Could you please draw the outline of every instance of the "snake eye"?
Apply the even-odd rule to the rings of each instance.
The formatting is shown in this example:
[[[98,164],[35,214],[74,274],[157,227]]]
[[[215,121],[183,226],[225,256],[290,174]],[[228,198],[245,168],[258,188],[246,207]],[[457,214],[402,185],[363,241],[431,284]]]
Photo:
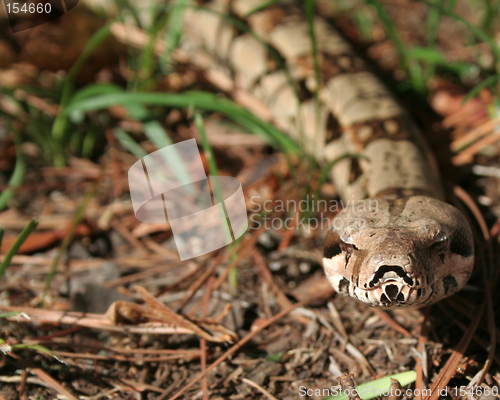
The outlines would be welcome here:
[[[346,257],[346,268],[348,263],[351,256],[354,250],[358,250],[358,249],[355,245],[351,243],[347,243],[343,241],[340,242],[340,247],[343,252],[345,253]]]
[[[442,232],[441,232],[435,237],[435,242],[431,245],[431,249],[437,253],[443,264],[444,264],[445,253],[449,247],[449,243],[448,236]]]

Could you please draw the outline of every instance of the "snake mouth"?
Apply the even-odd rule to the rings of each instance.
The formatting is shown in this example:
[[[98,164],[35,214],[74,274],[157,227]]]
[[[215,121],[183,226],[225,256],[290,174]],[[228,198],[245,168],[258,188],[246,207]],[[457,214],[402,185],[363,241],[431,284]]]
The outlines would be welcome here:
[[[402,267],[398,265],[382,265],[377,270],[369,283],[364,285],[367,288],[373,289],[377,295],[379,304],[383,307],[395,307],[404,306],[413,300],[412,292],[414,292],[415,283],[418,282],[413,275],[409,273]]]
[[[381,265],[377,270],[372,279],[367,285],[371,288],[376,287],[377,285],[386,283],[393,280],[396,281],[403,281],[407,286],[411,287],[415,287],[415,279],[406,271],[401,266],[397,265]],[[393,288],[389,290],[391,292],[396,289]]]
[[[380,304],[384,307],[395,307],[402,306],[406,305],[412,291],[410,287],[403,282],[396,280],[388,280],[382,284],[376,289],[379,294],[379,300]]]
[[[381,303],[397,302],[401,303],[406,301],[404,300],[406,300],[400,286],[395,283],[391,283],[384,285],[384,292],[381,297]]]
[[[410,287],[401,279],[388,279],[383,282],[378,284],[376,288],[366,289],[357,285],[340,275],[330,276],[332,285],[341,294],[353,297],[370,306],[385,309],[391,309],[403,307],[408,308],[418,308],[428,303],[431,298],[433,291],[431,287]]]
[[[399,282],[395,281],[389,281],[376,289],[379,296],[379,307],[386,308],[409,307],[409,308],[420,307],[428,303],[433,293],[434,289],[430,287],[420,288],[410,287]]]

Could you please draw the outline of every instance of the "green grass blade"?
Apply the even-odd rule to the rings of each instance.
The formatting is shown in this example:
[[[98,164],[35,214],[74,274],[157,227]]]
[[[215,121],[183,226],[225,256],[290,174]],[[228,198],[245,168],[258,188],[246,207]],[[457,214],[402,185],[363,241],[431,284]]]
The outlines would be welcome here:
[[[200,112],[195,110],[194,118],[195,124],[200,136],[205,156],[208,162],[210,175],[214,176],[218,176],[218,169],[215,160],[215,156],[213,150],[207,137],[206,132],[204,126],[204,122]],[[224,203],[221,189],[218,181],[216,179],[214,182],[215,184],[213,190],[216,198],[218,202],[222,204]]]
[[[169,20],[168,27],[165,38],[166,49],[160,58],[160,65],[164,73],[169,72],[171,64],[170,59],[173,50],[178,46],[182,32],[182,16],[188,2],[187,0],[176,0],[172,7]]]
[[[409,59],[407,65],[407,69],[413,89],[419,93],[424,93],[426,90],[426,85],[427,79],[431,77],[425,73],[425,69],[422,63],[417,62],[414,60]]]
[[[57,142],[61,143],[63,140],[64,134],[67,124],[66,106],[70,102],[73,89],[74,83],[84,65],[102,43],[110,34],[111,23],[109,23],[100,29],[91,37],[82,53],[69,71],[63,86],[61,99],[57,115],[52,128],[52,136]],[[65,164],[64,155],[54,155],[54,161],[56,166],[62,166]]]
[[[417,375],[415,371],[407,371],[382,378],[365,383],[356,387],[356,390],[362,400],[369,400],[381,396],[381,394],[389,391],[391,384],[391,378],[396,380],[400,383],[402,387],[406,386],[415,381]],[[323,400],[350,400],[348,395],[335,395],[324,398]]]
[[[74,237],[76,228],[83,219],[85,215],[85,212],[91,200],[94,196],[97,190],[98,186],[101,182],[104,175],[102,171],[99,176],[92,184],[81,203],[76,210],[72,218],[70,226],[67,233],[62,242],[53,260],[45,281],[45,287],[42,296],[42,306],[47,292],[56,273],[57,267],[63,254],[68,248]]]
[[[448,11],[453,11],[456,5],[457,1],[458,0],[450,0],[446,7]]]
[[[305,0],[305,4],[306,18],[308,26],[309,34],[311,42],[311,49],[313,61],[314,73],[316,84],[315,92],[315,96],[317,96],[321,81],[319,64],[318,60],[318,56],[316,36],[314,30],[314,14],[315,16],[314,1],[312,0]]]
[[[62,151],[63,147],[65,133],[68,121],[68,116],[67,105],[70,103],[74,87],[74,83],[82,68],[100,45],[110,34],[110,29],[113,22],[123,20],[124,15],[121,16],[107,24],[93,35],[77,60],[68,73],[63,86],[58,113],[52,126],[51,135],[54,140],[58,143],[58,149],[62,150],[53,155],[55,166],[63,166],[65,163],[65,156]],[[232,17],[207,8],[189,4],[183,4],[183,0],[179,0],[179,8],[176,10],[180,13],[187,6],[213,13],[228,21],[241,31],[250,34],[257,40],[265,45],[268,50],[270,55],[278,64],[280,69],[284,71],[287,77],[289,83],[293,89],[296,96],[298,97],[298,92],[288,71],[281,57],[277,51],[264,40],[257,35],[246,25],[240,21]],[[154,7],[164,10],[168,10],[170,5],[161,4]],[[178,42],[178,37],[172,39],[174,44]],[[249,124],[251,122],[245,121]]]
[[[321,79],[318,56],[316,37],[314,30],[314,17],[315,13],[314,6],[314,0],[306,0],[305,3],[306,18],[308,26],[309,34],[311,42],[311,48],[313,63],[315,82],[316,83],[314,91],[315,109],[316,128],[315,137],[318,138],[319,136],[320,118],[320,112],[319,89],[321,86]],[[301,128],[301,132],[303,131]]]
[[[96,141],[98,134],[95,127],[90,127],[90,128],[85,135],[82,142],[81,149],[81,156],[84,158],[91,158],[94,149],[94,145]]]
[[[160,149],[173,144],[168,134],[160,123],[156,121],[152,121],[148,110],[140,103],[123,104],[131,116],[131,117],[143,122],[143,128],[146,135],[155,146]],[[77,102],[92,98],[101,94],[121,94],[125,93],[123,89],[115,85],[103,84],[105,85],[96,84],[79,91],[73,97],[72,102]],[[118,141],[129,151],[138,158],[144,158],[147,154],[134,139],[131,138],[126,132],[119,128],[114,128],[114,134]],[[169,164],[173,163],[175,172],[180,182],[190,182],[188,173],[181,158],[176,158],[172,160],[166,160]],[[93,142],[93,136],[87,136],[84,145],[84,150],[88,153]],[[72,109],[67,112],[70,114],[78,114],[84,112],[78,109],[74,110]]]
[[[479,74],[479,67],[475,64],[470,63],[466,62],[457,61],[455,62],[447,63],[439,66],[443,72],[448,72],[452,73],[456,75],[462,79],[469,79],[477,77]]]
[[[438,50],[428,47],[422,47],[416,46],[418,47],[413,47],[407,50],[407,56],[411,59],[425,62],[431,64],[437,65],[438,64],[442,64],[446,63],[446,59]]]
[[[152,120],[151,122],[147,123],[145,129],[146,133],[155,146],[160,149],[173,143],[172,142],[160,124]],[[114,134],[116,138],[131,154],[140,159],[148,155],[148,153],[133,139],[124,131],[118,127],[113,129]],[[170,158],[164,161],[173,166],[171,167],[177,179],[184,184],[187,184],[191,182],[188,171],[184,164],[183,159],[173,153]],[[186,186],[186,190],[189,194],[192,190],[192,188]]]
[[[35,229],[38,224],[37,220],[33,218],[30,222],[22,231],[19,235],[10,249],[9,249],[0,265],[0,277],[2,276],[10,263],[11,259],[17,252],[22,244],[26,239]]]
[[[133,18],[135,23],[139,28],[143,29],[143,25],[139,16],[139,11],[140,11],[136,6],[132,6],[128,0],[114,0],[114,2],[121,15],[125,15],[125,13],[128,13]]]
[[[85,98],[94,96],[98,95],[114,93],[120,93],[124,91],[122,87],[112,83],[93,83],[95,84],[90,84],[75,92],[71,100],[72,102],[81,100]]]
[[[229,229],[229,236],[225,239],[231,243],[229,246],[230,250],[235,244],[235,239],[228,213],[224,200],[221,187],[217,178],[219,174],[215,159],[215,156],[205,131],[203,118],[200,112],[195,111],[194,118],[195,116],[195,124],[200,135],[205,156],[208,162],[210,175],[211,175],[210,183],[213,184],[212,191],[216,203],[221,205],[227,225]],[[230,285],[233,289],[236,289],[238,285],[238,268],[233,268],[230,272],[228,278]]]
[[[427,44],[430,46],[434,46],[436,43],[438,32],[439,24],[441,16],[441,13],[439,9],[433,6],[429,11],[427,19]],[[433,0],[434,4],[443,7],[443,0]]]
[[[24,313],[19,311],[10,311],[12,312],[8,312],[0,314],[0,319],[5,319],[17,316],[19,317],[23,316],[28,319],[30,318]]]
[[[387,35],[391,40],[394,44],[398,53],[401,67],[406,70],[407,60],[407,55],[406,46],[400,37],[394,24],[386,12],[384,8],[381,3],[377,0],[364,0],[366,4],[373,6],[378,16],[385,28]]]
[[[41,345],[29,345],[21,343],[10,346],[10,350],[13,351],[21,349],[26,349],[33,350],[38,352],[43,353],[55,359],[61,363],[66,364],[66,362],[65,362],[56,356],[52,351],[45,347]]]
[[[471,23],[451,10],[450,8],[439,5],[427,0],[420,0],[421,2],[437,9],[443,14],[448,16],[464,24],[476,37],[480,41],[487,42],[492,52],[493,56],[495,60],[495,65],[500,59],[500,48],[495,41],[490,35],[480,28]]]
[[[318,181],[318,187],[316,191],[316,198],[320,198],[320,192],[323,184],[326,183],[329,178],[329,175],[334,165],[340,161],[347,158],[357,158],[361,159],[366,157],[360,154],[346,153],[336,158],[325,165],[320,171],[320,175]]]
[[[162,93],[146,93],[138,92],[134,93],[108,94],[100,96],[96,96],[71,103],[68,107],[68,112],[79,110],[84,112],[100,110],[118,104],[125,106],[137,104],[159,105],[180,108],[193,107],[215,112],[219,112],[246,128],[253,133],[263,136],[270,144],[277,146],[285,152],[299,152],[299,146],[290,138],[271,124],[260,119],[244,108],[237,105],[230,100],[218,96],[211,93],[201,92],[186,92],[178,94]]]
[[[481,25],[483,30],[484,30],[492,35],[496,34],[492,28],[492,25],[495,19],[498,18],[499,10],[499,5],[500,5],[498,0],[486,0],[485,3],[486,8],[484,17]]]
[[[496,74],[496,75],[491,76],[486,79],[482,82],[469,91],[462,101],[462,105],[466,103],[472,98],[479,94],[480,91],[488,87],[500,82],[500,74]]]
[[[252,9],[245,15],[245,19],[249,17],[253,14],[261,11],[269,7],[282,1],[283,0],[268,0],[260,4]]]
[[[159,149],[169,146],[173,144],[168,134],[160,123],[156,121],[143,122],[143,127],[146,135],[155,146]],[[192,193],[193,189],[189,184],[192,182],[187,168],[179,153],[178,153],[175,148],[169,158],[163,160],[170,165],[173,172],[178,181],[187,186],[185,187],[186,193]]]
[[[53,353],[50,350],[43,346],[39,345],[32,345],[22,344],[23,343],[19,344],[11,345],[11,350],[28,349],[29,349],[41,352],[51,356],[54,357]]]
[[[147,122],[143,122],[143,127],[146,135],[153,144],[159,149],[166,147],[172,144],[172,140],[170,138],[168,134],[160,123],[156,121],[149,121]],[[175,167],[178,168],[178,166]]]
[[[112,130],[116,138],[124,148],[125,148],[132,154],[139,159],[140,159],[146,156],[147,152],[133,139],[123,130],[117,127]]]
[[[218,169],[216,164],[215,157],[213,150],[207,137],[206,132],[204,126],[204,122],[200,112],[196,111],[194,115],[195,124],[200,135],[202,145],[206,158],[208,162],[210,175],[213,177],[218,177]],[[226,207],[225,208],[224,198],[222,194],[222,189],[220,186],[218,179],[212,179],[211,181],[214,185],[212,189],[214,196],[218,203],[220,203],[223,209],[226,220],[229,222],[229,219]],[[234,240],[234,236],[233,238],[227,238],[230,239]]]
[[[152,121],[149,112],[141,103],[133,104],[125,104],[124,107],[128,110],[132,117],[142,121],[144,131],[149,140],[159,149],[172,145],[173,143],[168,134],[160,123],[156,121]],[[186,185],[191,182],[188,170],[185,165],[182,159],[175,150],[169,159],[164,160],[166,163],[171,165],[173,173],[179,181]],[[135,155],[143,154],[140,158],[144,157],[146,154],[132,138],[122,130],[115,130],[118,140],[130,151]],[[185,191],[191,193],[192,188],[188,186]]]
[[[229,15],[204,7],[198,6],[194,6],[195,9],[212,13],[218,16],[224,20],[230,23],[237,29],[242,32],[250,35],[256,40],[264,46],[265,46],[270,56],[277,64],[279,69],[283,71],[285,74],[289,85],[292,89],[297,99],[299,99],[299,94],[296,86],[280,53],[271,45],[265,40],[258,35],[247,25],[241,21]]]
[[[0,211],[3,211],[7,206],[8,201],[13,198],[16,192],[15,189],[21,185],[24,179],[26,171],[26,160],[19,141],[15,138],[16,158],[16,162],[13,173],[8,183],[8,188],[3,191],[0,195]]]
[[[164,13],[152,27],[149,32],[149,39],[140,56],[140,61],[133,86],[134,90],[145,90],[151,83],[155,65],[155,44],[159,34],[164,27],[168,18],[168,14]]]
[[[359,30],[360,34],[364,41],[373,41],[374,29],[373,21],[369,13],[361,9],[356,9],[353,18],[353,22],[355,23],[357,30]]]

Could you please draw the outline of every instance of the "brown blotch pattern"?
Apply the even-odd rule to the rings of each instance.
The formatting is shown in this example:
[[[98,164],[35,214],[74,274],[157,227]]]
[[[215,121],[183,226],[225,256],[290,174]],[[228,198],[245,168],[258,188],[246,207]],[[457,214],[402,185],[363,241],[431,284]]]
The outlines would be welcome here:
[[[346,73],[354,73],[358,72],[367,71],[365,63],[359,58],[353,55],[349,54],[336,55],[322,54],[322,56],[319,60],[319,68],[323,78],[324,82],[328,82],[332,78],[338,75]]]
[[[363,148],[373,141],[384,138],[396,141],[411,140],[412,137],[410,124],[405,116],[400,116],[385,120],[373,120],[354,125],[349,129],[352,133],[353,140]]]
[[[324,258],[332,258],[337,255],[341,253],[340,243],[341,241],[340,236],[334,232],[330,230],[327,235],[325,239],[324,252]]]
[[[342,134],[342,129],[338,121],[334,116],[333,114],[329,113],[327,121],[325,144],[328,144],[333,141],[340,138]]]
[[[404,198],[415,196],[422,196],[433,197],[433,194],[428,190],[423,189],[419,188],[393,188],[387,189],[379,193],[377,193],[375,197],[380,197],[385,198],[389,200],[392,199],[396,199],[401,200],[405,202]]]
[[[354,157],[352,158],[351,159],[351,167],[349,179],[349,184],[350,184],[357,180],[363,173],[363,171],[360,165],[359,159]]]
[[[283,6],[273,5],[262,11],[252,15],[247,19],[249,26],[254,30],[258,32],[265,31],[263,32],[269,33],[287,17],[287,10]]]

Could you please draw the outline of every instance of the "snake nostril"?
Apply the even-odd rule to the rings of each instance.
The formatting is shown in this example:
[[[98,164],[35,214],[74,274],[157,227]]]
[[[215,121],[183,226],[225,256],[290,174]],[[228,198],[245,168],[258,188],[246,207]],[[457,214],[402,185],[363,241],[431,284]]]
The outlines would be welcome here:
[[[395,300],[399,292],[399,289],[397,285],[391,284],[389,285],[387,285],[385,289],[385,292],[390,300]]]

